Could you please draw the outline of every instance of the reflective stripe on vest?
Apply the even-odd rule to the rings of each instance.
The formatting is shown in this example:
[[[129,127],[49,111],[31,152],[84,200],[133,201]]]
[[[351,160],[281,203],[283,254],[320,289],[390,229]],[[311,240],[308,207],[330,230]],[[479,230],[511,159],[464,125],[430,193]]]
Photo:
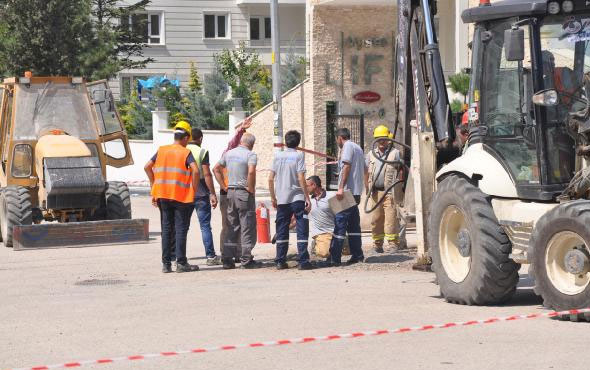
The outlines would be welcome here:
[[[204,158],[208,151],[194,144],[191,144],[187,145],[187,149],[189,149],[193,155],[202,178],[202,163],[204,159]]]
[[[173,145],[163,146],[159,148],[157,155],[156,162],[153,169],[155,179],[152,191],[152,197],[159,199],[163,199],[174,200],[183,203],[193,203],[195,190],[192,187],[192,176],[191,171],[186,169],[186,162],[187,158],[191,152],[188,149],[174,143]]]

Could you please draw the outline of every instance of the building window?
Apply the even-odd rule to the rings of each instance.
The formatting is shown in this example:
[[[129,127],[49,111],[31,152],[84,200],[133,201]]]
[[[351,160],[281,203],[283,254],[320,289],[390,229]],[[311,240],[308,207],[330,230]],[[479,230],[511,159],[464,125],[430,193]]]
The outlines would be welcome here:
[[[204,14],[204,39],[227,39],[231,38],[230,33],[230,29],[231,25],[230,20],[230,15],[227,13],[219,13],[215,14]]]
[[[250,40],[260,40],[271,39],[271,17],[250,17]]]
[[[161,45],[165,44],[164,35],[164,12],[148,12],[146,13],[137,13],[125,16],[121,19],[121,23],[124,27],[128,27],[133,30],[138,34],[142,36],[142,42],[146,44],[157,45]]]

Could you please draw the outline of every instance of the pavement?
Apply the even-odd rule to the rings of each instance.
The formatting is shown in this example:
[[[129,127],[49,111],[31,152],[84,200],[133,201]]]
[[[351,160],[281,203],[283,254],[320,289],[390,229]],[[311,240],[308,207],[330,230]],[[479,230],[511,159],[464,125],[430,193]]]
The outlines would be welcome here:
[[[410,268],[415,256],[410,252],[375,255],[370,249],[370,238],[364,237],[368,263],[348,267],[303,271],[295,270],[278,271],[270,266],[274,250],[272,245],[258,245],[254,251],[256,258],[265,261],[270,267],[254,270],[225,270],[206,266],[196,218],[192,220],[188,249],[191,262],[200,265],[202,271],[182,274],[162,274],[160,263],[159,216],[146,196],[133,197],[133,216],[149,218],[152,240],[147,244],[23,251],[19,252],[0,247],[0,334],[0,370],[84,360],[291,338],[315,336],[460,321],[518,314],[547,312],[532,291],[531,283],[524,268],[516,296],[507,305],[491,307],[449,305],[441,298],[432,273],[415,272]],[[549,319],[535,319],[437,330],[265,348],[252,348],[88,366],[100,369],[367,369],[589,369],[589,324]],[[220,229],[220,214],[214,211],[213,224],[216,247]],[[415,245],[414,235],[409,234],[409,245]]]

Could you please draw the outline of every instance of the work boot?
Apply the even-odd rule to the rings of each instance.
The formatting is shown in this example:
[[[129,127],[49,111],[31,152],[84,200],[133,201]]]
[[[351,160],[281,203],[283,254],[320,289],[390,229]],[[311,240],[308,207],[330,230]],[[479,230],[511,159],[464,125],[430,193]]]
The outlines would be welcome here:
[[[384,253],[383,245],[382,241],[380,242],[375,241],[374,246],[373,248],[376,253]]]
[[[221,258],[220,256],[217,256],[208,258],[206,262],[207,266],[212,266],[221,265],[222,263]]]
[[[298,270],[302,270],[303,271],[307,270],[311,270],[315,269],[315,265],[314,267],[310,262],[306,262],[302,264],[299,264],[298,266]]]
[[[246,263],[242,262],[241,267],[243,269],[254,269],[262,267],[262,263],[254,260],[253,259],[247,262]]]
[[[319,268],[341,267],[341,263],[334,262],[329,258],[324,261],[320,261],[316,263],[316,266]]]
[[[350,266],[355,264],[364,262],[364,257],[359,257],[361,258],[352,258],[350,259],[346,262],[345,263],[346,266]]]
[[[284,270],[289,269],[289,265],[285,262],[278,262],[280,263],[276,263],[276,266],[277,270]]]
[[[233,259],[231,258],[224,258],[223,261],[223,269],[227,270],[231,269],[235,269],[236,267],[236,266]]]
[[[164,264],[162,268],[162,272],[165,273],[171,273],[172,271],[172,269],[171,264]]]
[[[195,265],[190,265],[188,262],[183,264],[177,263],[176,272],[179,273],[190,272],[199,271],[199,267]]]

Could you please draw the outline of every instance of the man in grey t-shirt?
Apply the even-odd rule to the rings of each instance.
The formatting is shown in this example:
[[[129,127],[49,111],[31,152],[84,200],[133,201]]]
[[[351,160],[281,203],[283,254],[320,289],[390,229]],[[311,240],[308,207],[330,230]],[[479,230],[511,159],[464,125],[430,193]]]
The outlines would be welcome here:
[[[336,140],[341,150],[339,162],[340,173],[339,177],[338,188],[336,195],[337,199],[342,200],[343,196],[345,190],[350,190],[355,198],[358,204],[335,215],[335,226],[330,248],[330,257],[325,265],[330,266],[340,266],[342,253],[342,249],[347,233],[348,235],[351,254],[351,258],[345,263],[349,265],[364,261],[361,239],[360,216],[358,206],[363,189],[364,178],[367,173],[368,169],[365,162],[363,150],[357,144],[350,141],[350,131],[346,128],[339,128],[336,132]]]
[[[254,135],[246,133],[241,137],[240,146],[225,153],[214,170],[216,179],[221,186],[223,190],[227,192],[228,202],[227,214],[228,224],[228,229],[222,254],[223,266],[225,270],[235,268],[234,259],[238,257],[237,248],[240,247],[237,242],[239,234],[241,238],[241,268],[255,268],[261,265],[253,259],[251,252],[256,242],[257,237],[255,207],[255,191],[257,156],[252,151],[255,141]],[[228,184],[226,189],[223,177],[223,168],[227,168],[228,176]]]
[[[288,268],[286,260],[289,244],[289,225],[293,214],[296,220],[297,242],[299,270],[309,270],[313,268],[309,260],[308,244],[309,224],[307,214],[310,209],[310,201],[305,182],[305,165],[303,153],[297,153],[296,148],[300,145],[301,135],[298,131],[293,130],[286,132],[285,141],[287,147],[285,151],[276,153],[269,178],[269,186],[273,207],[277,209],[276,224],[276,245],[277,255],[275,261],[279,270]]]

